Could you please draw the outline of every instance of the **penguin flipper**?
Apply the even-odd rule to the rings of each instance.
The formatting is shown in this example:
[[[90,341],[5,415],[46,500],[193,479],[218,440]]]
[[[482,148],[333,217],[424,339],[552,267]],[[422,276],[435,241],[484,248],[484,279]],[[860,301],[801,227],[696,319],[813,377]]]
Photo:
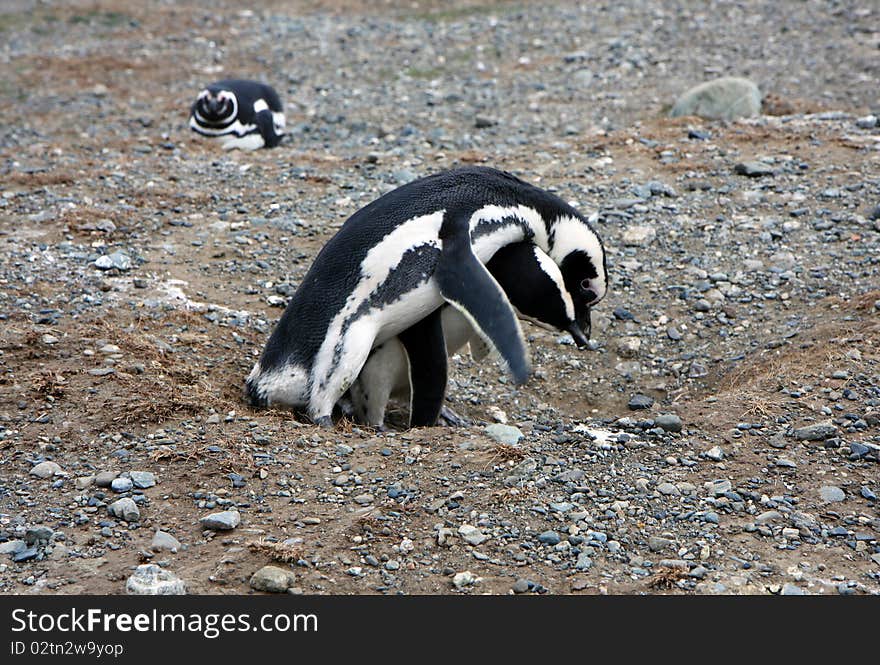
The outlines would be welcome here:
[[[430,426],[436,424],[443,405],[447,380],[447,358],[440,311],[439,307],[426,317],[398,335],[398,338],[403,345],[409,360],[409,371],[411,390],[410,427]]]
[[[274,117],[271,111],[267,108],[255,113],[255,120],[258,130],[264,141],[264,147],[269,148],[277,146],[281,140],[281,136],[276,133]]]
[[[471,355],[476,361],[480,362],[488,356],[492,351],[491,346],[486,343],[480,336],[475,334],[469,341]]]
[[[490,343],[499,352],[516,384],[524,384],[530,373],[530,366],[522,332],[513,309],[505,293],[488,270],[473,253],[468,224],[461,224],[457,227],[441,229],[442,249],[434,275],[443,298],[461,312],[468,320],[480,338]]]

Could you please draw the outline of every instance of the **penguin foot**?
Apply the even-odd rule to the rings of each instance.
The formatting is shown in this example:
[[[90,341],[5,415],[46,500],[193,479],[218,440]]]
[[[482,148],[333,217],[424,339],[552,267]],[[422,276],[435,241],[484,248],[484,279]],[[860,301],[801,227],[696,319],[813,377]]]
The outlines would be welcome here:
[[[333,429],[333,422],[331,416],[322,416],[314,419],[314,424],[325,429]]]
[[[472,424],[470,420],[459,415],[446,405],[442,406],[439,418],[448,425],[454,427],[468,427]]]

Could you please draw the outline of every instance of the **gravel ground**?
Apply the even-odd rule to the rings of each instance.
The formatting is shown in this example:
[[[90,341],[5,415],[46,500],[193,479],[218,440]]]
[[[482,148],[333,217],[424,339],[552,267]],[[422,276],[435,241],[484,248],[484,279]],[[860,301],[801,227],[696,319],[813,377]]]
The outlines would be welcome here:
[[[877,594],[880,590],[880,279],[880,14],[871,3],[839,2],[505,2],[277,2],[247,12],[230,2],[18,2],[0,9],[0,271],[0,588],[3,593],[120,593],[152,583],[140,564],[158,564],[164,581],[196,593],[530,593]],[[560,194],[597,219],[608,250],[612,290],[594,314],[594,348],[580,353],[567,339],[525,324],[536,373],[524,387],[513,388],[495,363],[454,357],[447,403],[475,425],[378,433],[345,424],[326,432],[283,413],[251,410],[241,399],[241,386],[280,312],[321,246],[353,211],[400,183],[462,162],[500,166]],[[228,75],[261,78],[275,85],[287,103],[290,136],[276,150],[228,154],[186,129],[188,106],[203,84]],[[689,87],[720,75],[749,76],[767,96],[764,116],[731,123],[664,117],[677,96]]]

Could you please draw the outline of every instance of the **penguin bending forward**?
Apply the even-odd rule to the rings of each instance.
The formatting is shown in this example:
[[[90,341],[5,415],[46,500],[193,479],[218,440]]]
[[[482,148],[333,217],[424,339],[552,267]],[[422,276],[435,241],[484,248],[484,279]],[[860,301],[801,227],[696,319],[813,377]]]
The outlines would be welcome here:
[[[224,137],[223,150],[235,149],[252,150],[264,147],[269,148],[278,146],[284,133],[285,119],[281,100],[273,88],[265,84],[249,80],[229,79],[213,83],[200,92],[191,109],[189,125],[193,131],[208,137]]]
[[[425,177],[392,190],[353,214],[320,252],[281,317],[245,384],[252,404],[304,408],[316,424],[332,426],[331,411],[361,373],[372,349],[401,334],[423,337],[422,351],[431,359],[446,358],[440,307],[447,303],[459,312],[483,341],[496,349],[516,384],[522,384],[531,372],[524,342],[511,302],[485,265],[501,248],[523,241],[533,245],[558,267],[566,289],[571,296],[575,323],[584,331],[593,305],[603,298],[607,289],[607,269],[602,241],[584,217],[561,199],[510,174],[486,167],[464,167]]]
[[[373,349],[360,374],[349,390],[350,410],[357,421],[378,428],[383,428],[386,408],[390,399],[408,400],[410,408],[410,427],[433,425],[440,416],[447,378],[446,357],[431,356],[434,345],[418,331],[425,326],[420,322],[411,329]],[[583,326],[575,320],[574,301],[566,288],[559,267],[539,248],[525,240],[500,248],[486,264],[487,269],[502,288],[518,316],[545,328],[569,332],[579,349],[587,344],[590,332],[589,317]],[[490,351],[464,317],[452,305],[444,305],[440,313],[446,355],[451,356],[468,343],[475,360],[482,360]]]

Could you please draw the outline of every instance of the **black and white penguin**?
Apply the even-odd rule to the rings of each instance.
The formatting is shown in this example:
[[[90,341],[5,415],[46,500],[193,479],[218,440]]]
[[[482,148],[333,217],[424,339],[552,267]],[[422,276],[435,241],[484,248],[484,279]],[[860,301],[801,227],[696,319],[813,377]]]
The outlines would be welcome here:
[[[189,124],[193,131],[208,137],[224,137],[223,150],[235,149],[252,150],[264,147],[270,148],[278,145],[284,132],[285,120],[282,103],[276,91],[268,85],[250,80],[229,79],[213,83],[200,92],[191,109]]]
[[[485,167],[464,167],[426,177],[392,190],[353,214],[321,251],[289,303],[246,382],[246,391],[253,404],[305,408],[315,423],[330,427],[332,409],[359,375],[373,348],[398,335],[417,339],[418,366],[438,366],[447,362],[440,307],[448,303],[461,313],[480,338],[497,350],[516,384],[523,383],[531,372],[524,342],[512,305],[485,265],[502,248],[523,240],[538,247],[557,265],[573,305],[575,321],[585,328],[591,307],[604,297],[608,283],[603,243],[585,218],[558,197],[504,172]],[[441,390],[433,398],[443,400]]]
[[[406,332],[373,349],[359,376],[349,389],[350,410],[357,421],[378,428],[383,428],[386,408],[391,398],[410,403],[410,427],[432,425],[438,420],[443,401],[434,399],[437,393],[445,393],[447,364],[418,367],[418,347],[423,341],[418,338],[408,338]],[[546,328],[569,332],[578,347],[586,346],[591,328],[588,318],[585,326],[575,320],[574,302],[567,290],[559,267],[536,245],[524,241],[501,247],[485,265],[502,288],[519,317]],[[451,356],[468,344],[474,357],[481,361],[490,351],[464,317],[452,305],[444,305],[440,314],[447,355]],[[415,343],[417,356],[415,364],[410,358]]]

